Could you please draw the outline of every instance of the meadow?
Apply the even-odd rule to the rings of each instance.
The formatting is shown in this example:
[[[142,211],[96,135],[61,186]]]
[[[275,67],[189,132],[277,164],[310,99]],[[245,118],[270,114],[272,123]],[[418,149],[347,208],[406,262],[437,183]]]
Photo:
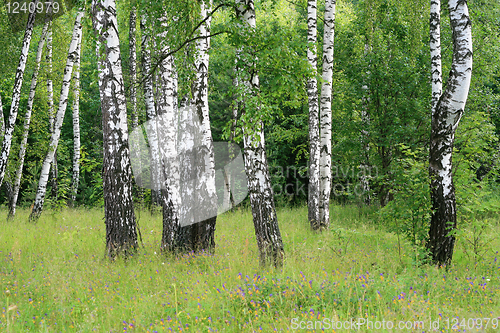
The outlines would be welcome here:
[[[500,243],[497,237],[500,227],[497,221],[488,233],[495,236],[487,251],[477,263],[468,255],[466,243],[458,239],[453,264],[446,269],[422,264],[418,252],[405,239],[385,230],[370,211],[361,211],[355,206],[331,206],[332,225],[329,231],[319,234],[310,231],[307,224],[307,208],[279,209],[278,214],[286,258],[283,268],[260,268],[251,214],[248,210],[242,209],[219,216],[217,222],[215,254],[187,255],[177,258],[166,256],[158,252],[161,235],[161,215],[152,215],[146,211],[137,212],[143,242],[137,254],[128,260],[119,259],[111,262],[104,257],[105,228],[102,209],[47,210],[36,225],[27,222],[28,210],[20,210],[14,221],[7,221],[5,208],[0,213],[0,332],[219,332],[328,331],[366,331],[449,332],[500,332],[500,264],[497,260]]]

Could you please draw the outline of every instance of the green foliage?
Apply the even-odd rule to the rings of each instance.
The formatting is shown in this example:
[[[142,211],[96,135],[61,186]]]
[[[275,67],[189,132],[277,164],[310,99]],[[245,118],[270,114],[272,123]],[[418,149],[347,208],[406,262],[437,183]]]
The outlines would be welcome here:
[[[397,148],[400,150],[402,157],[395,161],[392,171],[394,180],[391,187],[392,187],[391,193],[394,199],[378,211],[379,218],[387,226],[388,230],[402,235],[411,242],[414,247],[421,250],[424,248],[428,237],[429,224],[431,212],[429,181],[427,162],[421,157],[424,157],[423,150],[412,151],[408,146],[401,145]]]
[[[425,214],[417,210],[417,202],[410,212],[394,206],[409,207],[403,200],[413,193],[424,193],[430,120],[430,104],[428,14],[428,1],[361,0],[337,2],[332,106],[333,116],[333,167],[345,171],[334,174],[334,185],[353,188],[359,184],[360,166],[365,165],[370,171],[370,195],[384,205],[392,195],[396,202],[384,211],[402,224],[391,228],[402,233],[417,219],[421,223]],[[243,51],[237,65],[247,73],[259,72],[260,89],[245,101],[249,105],[245,118],[264,120],[266,147],[276,199],[279,205],[301,205],[307,197],[308,123],[305,82],[312,74],[306,60],[306,1],[291,3],[285,0],[263,0],[255,2],[257,29],[242,29],[235,16],[233,0],[226,2],[214,1],[211,34],[219,34],[211,38],[209,77],[209,97],[213,137],[215,141],[229,140],[235,97],[243,87],[234,85],[236,49]],[[474,71],[466,111],[457,132],[455,163],[459,215],[467,204],[462,198],[463,185],[477,194],[497,183],[497,139],[500,134],[499,63],[498,0],[470,0],[469,5],[473,27]],[[183,1],[119,1],[117,11],[125,82],[128,88],[128,20],[131,7],[138,6],[138,16],[146,14],[152,37],[161,32],[165,33],[162,39],[175,53],[176,66],[179,71],[180,96],[189,96],[193,76],[194,42],[183,44],[197,35],[196,27],[201,21],[199,0]],[[82,57],[81,132],[84,154],[77,205],[102,205],[101,169],[102,153],[102,134],[95,47],[90,15],[85,16]],[[20,205],[31,205],[39,176],[40,166],[48,145],[48,125],[46,81],[48,76],[46,60],[43,56],[20,196]],[[8,20],[3,6],[0,15],[0,92],[4,106],[4,116],[8,113],[16,64],[23,35],[9,32]],[[54,100],[56,108],[75,10],[53,21],[53,59]],[[63,126],[59,156],[61,199],[66,196],[71,177],[72,147],[71,113],[69,108]],[[23,88],[21,104],[8,171],[11,176],[15,168],[22,123],[33,65],[34,55],[41,29],[38,25],[34,31]],[[443,73],[448,73],[451,61],[451,36],[446,6],[443,5],[442,19]],[[338,196],[334,189],[332,199],[342,202],[364,202],[364,198],[342,190]],[[318,3],[318,53],[321,54],[322,44],[324,1]],[[150,43],[154,64],[163,55],[158,45]],[[140,121],[144,121],[142,92],[138,87]],[[166,14],[168,29],[160,26],[160,18]],[[241,126],[237,125],[235,141],[241,140]],[[138,55],[140,60],[140,39],[142,32],[138,29]],[[318,70],[322,65],[322,57],[318,56]],[[410,217],[413,212],[422,219]],[[472,185],[481,181],[481,188]]]

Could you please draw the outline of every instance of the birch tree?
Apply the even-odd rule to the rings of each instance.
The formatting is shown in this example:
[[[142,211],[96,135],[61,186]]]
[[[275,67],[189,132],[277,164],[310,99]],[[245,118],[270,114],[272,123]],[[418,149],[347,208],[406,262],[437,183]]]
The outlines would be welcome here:
[[[129,95],[129,99],[131,107],[131,128],[137,128],[138,126],[139,114],[137,100],[137,63],[136,36],[137,14],[137,6],[135,0],[130,11],[129,20],[129,74],[130,78]],[[142,170],[142,158],[140,155],[140,149],[136,143],[132,142],[133,147],[131,149],[131,159],[137,163],[139,170]],[[140,186],[137,190],[137,195],[143,203],[144,195],[144,191]]]
[[[223,173],[224,180],[223,195],[223,207],[231,207],[231,211],[234,211],[235,203],[234,196],[231,190],[234,181],[230,171],[226,168],[224,168]],[[237,102],[232,106],[231,125],[231,130],[229,138],[228,149],[228,160],[231,160],[235,158],[234,140],[236,136],[236,130],[238,114],[238,104]],[[234,86],[236,87],[238,83],[236,76],[232,80]],[[233,99],[236,100],[238,96],[233,96]]]
[[[47,41],[46,45],[47,50],[46,59],[48,67],[47,80],[46,84],[47,84],[48,109],[49,121],[49,134],[52,135],[54,131],[54,124],[55,114],[53,96],[53,82],[52,77],[53,73],[52,58],[52,23],[49,23],[47,35]],[[50,180],[52,191],[52,197],[57,198],[57,151],[56,149],[50,170]]]
[[[29,13],[26,27],[24,35],[22,48],[16,73],[14,83],[11,106],[9,116],[5,127],[5,131],[0,158],[0,186],[2,185],[5,175],[7,163],[12,143],[12,139],[18,111],[22,84],[26,64],[35,21],[36,11]],[[39,1],[39,0],[34,1],[35,8]]]
[[[137,233],[132,194],[132,180],[130,156],[128,145],[127,114],[119,44],[118,27],[116,12],[116,4],[114,0],[92,0],[92,9],[93,25],[97,40],[97,49],[99,84],[100,95],[103,120],[103,186],[106,232],[106,252],[109,257],[114,257],[120,253],[127,254],[134,251],[137,247]]]
[[[200,17],[204,19],[199,29],[199,37],[207,36],[196,40],[195,67],[195,78],[192,90],[193,100],[193,107],[189,109],[195,112],[196,126],[200,127],[195,132],[197,136],[192,158],[194,189],[194,207],[190,208],[193,212],[193,223],[183,226],[179,236],[182,246],[194,251],[211,251],[216,246],[214,237],[217,212],[217,197],[215,183],[215,165],[212,135],[210,126],[208,96],[208,73],[209,57],[208,52],[210,45],[210,32],[211,16],[207,16],[211,9],[211,1],[201,1],[200,6]]]
[[[307,90],[309,110],[309,168],[308,172],[309,176],[308,197],[308,217],[312,230],[320,230],[320,213],[319,209],[320,189],[320,183],[319,164],[320,160],[319,139],[319,117],[318,94],[316,75],[317,75],[317,52],[316,48],[317,30],[317,0],[308,0],[307,5],[307,23],[308,27],[307,40],[307,58],[312,70],[312,77],[307,80]]]
[[[82,26],[81,21],[83,16],[83,12],[78,12],[76,16],[73,31],[72,39],[70,43],[66,65],[64,71],[59,104],[57,112],[54,121],[54,130],[51,136],[48,150],[43,162],[34,204],[30,216],[30,220],[35,221],[37,220],[42,212],[47,186],[51,164],[58,145],[61,132],[61,128],[68,102],[68,98],[74,64],[77,57],[78,48],[82,37]]]
[[[158,68],[159,72],[159,91],[157,105],[157,121],[159,141],[159,150],[161,158],[160,165],[164,177],[162,190],[163,228],[161,246],[162,251],[167,251],[171,252],[175,250],[179,231],[179,208],[181,201],[179,190],[179,183],[180,179],[179,168],[179,157],[177,148],[179,123],[176,101],[175,65],[173,56],[171,55],[161,61]],[[166,31],[163,31],[158,35],[159,39],[158,43],[163,54],[169,54],[169,48],[165,40]],[[164,30],[168,29],[165,16],[163,16],[161,25]]]
[[[73,119],[73,170],[71,192],[71,203],[74,207],[76,200],[76,196],[78,192],[79,181],[80,175],[80,151],[81,147],[80,136],[80,114],[79,110],[80,94],[80,69],[81,47],[81,41],[77,46],[75,63],[74,68],[75,66],[73,80],[74,84],[73,97],[72,113]],[[79,37],[82,39],[82,36]]]
[[[262,121],[258,115],[258,110],[250,110],[251,107],[258,107],[256,100],[259,87],[259,79],[255,64],[249,61],[255,58],[253,49],[248,50],[251,56],[242,57],[244,45],[237,52],[237,72],[239,90],[242,95],[238,98],[241,102],[240,116],[243,123],[243,136],[245,168],[248,181],[248,187],[257,242],[259,250],[260,263],[262,266],[270,263],[276,266],[282,266],[284,257],[284,250],[276,213],[265,148],[263,125]],[[240,31],[248,37],[252,35],[256,27],[255,9],[253,0],[237,0],[236,5],[237,18],[241,21]]]
[[[38,81],[38,77],[43,50],[50,21],[47,19],[42,31],[42,33],[39,41],[36,55],[34,73],[33,71],[31,82],[26,111],[24,119],[23,130],[19,153],[18,163],[13,186],[12,198],[9,203],[9,219],[15,216],[17,202],[18,198],[24,163],[31,120],[36,89]]]
[[[331,169],[331,161],[332,147],[331,143],[332,137],[332,88],[333,66],[335,19],[335,12],[336,0],[326,0],[325,4],[323,50],[323,59],[321,96],[320,100],[321,104],[320,123],[320,165],[319,163],[320,179],[319,212],[320,216],[317,226],[320,230],[328,228],[330,223],[329,216],[329,206],[332,176]]]
[[[138,84],[137,75],[137,47],[136,43],[137,25],[137,8],[134,3],[130,11],[129,20],[129,72],[130,80],[129,95],[130,95],[129,99],[131,107],[131,127],[134,128],[138,127],[139,115],[137,100],[137,82]]]
[[[440,71],[441,73],[440,58],[438,54],[440,50],[439,25],[439,0],[433,0],[431,8],[431,30],[432,84],[432,112],[429,168],[431,180],[431,195],[432,211],[428,246],[434,263],[440,265],[448,265],[452,259],[455,241],[455,236],[453,232],[456,228],[456,202],[452,171],[452,153],[456,129],[463,114],[468,95],[471,80],[472,68],[472,41],[471,24],[466,0],[448,0],[448,6],[452,31],[453,53],[451,68],[447,84],[442,94],[440,94],[441,84]]]
[[[431,114],[434,115],[436,107],[442,93],[442,75],[441,52],[440,29],[440,11],[441,5],[440,0],[431,0],[430,11],[430,44],[431,66],[431,90],[432,94],[431,103]]]
[[[160,204],[161,202],[162,175],[160,172],[160,159],[158,135],[156,116],[156,109],[154,97],[153,80],[153,76],[151,72],[151,52],[149,48],[149,35],[152,33],[145,27],[147,26],[146,17],[142,15],[141,20],[141,24],[142,38],[141,43],[142,63],[144,98],[145,100],[148,138],[150,149],[150,167],[152,199],[152,207]]]
[[[136,86],[137,82],[137,62],[136,41],[136,37],[137,11],[135,3],[130,10],[129,21],[129,58],[130,84],[130,102],[132,110],[131,115],[131,122],[132,128],[138,127],[138,120],[137,97],[137,90]]]
[[[3,112],[3,107],[1,95],[0,96],[0,122],[1,120],[0,129],[0,133],[3,139],[5,132],[5,122]]]

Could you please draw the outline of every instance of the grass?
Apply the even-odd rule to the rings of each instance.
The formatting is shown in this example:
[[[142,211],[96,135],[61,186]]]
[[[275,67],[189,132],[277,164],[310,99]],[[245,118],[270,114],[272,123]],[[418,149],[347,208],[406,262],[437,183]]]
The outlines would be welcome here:
[[[423,322],[419,332],[432,332],[430,320],[435,321],[435,331],[499,331],[500,265],[497,260],[500,243],[497,237],[499,229],[498,224],[490,231],[496,238],[480,263],[469,262],[459,238],[453,265],[447,270],[417,264],[416,252],[403,239],[399,250],[397,235],[385,232],[371,220],[369,212],[362,213],[354,206],[331,206],[332,227],[328,232],[317,234],[310,231],[306,223],[307,209],[303,208],[280,210],[278,216],[287,259],[282,269],[260,268],[250,211],[242,210],[220,216],[217,222],[215,255],[186,255],[178,260],[158,254],[161,231],[161,217],[138,211],[143,244],[137,255],[126,261],[121,259],[111,263],[104,258],[105,227],[102,210],[62,210],[45,212],[36,226],[27,222],[28,211],[20,210],[15,220],[6,222],[6,210],[0,211],[0,332],[166,332],[173,331],[210,332],[290,331],[299,327],[325,329],[334,321],[366,320],[392,322],[396,326],[400,321]],[[495,318],[480,330],[470,318]],[[369,329],[363,324],[358,331],[394,331],[387,328]],[[402,331],[418,331],[412,327]]]

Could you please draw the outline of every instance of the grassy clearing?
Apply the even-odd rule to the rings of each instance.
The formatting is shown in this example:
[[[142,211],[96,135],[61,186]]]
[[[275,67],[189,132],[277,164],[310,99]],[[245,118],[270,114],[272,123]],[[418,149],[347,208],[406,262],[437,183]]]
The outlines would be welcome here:
[[[111,263],[103,258],[105,230],[102,210],[68,210],[45,212],[36,226],[27,222],[28,211],[20,210],[15,221],[5,222],[6,210],[0,211],[0,310],[0,332],[136,332],[191,331],[264,332],[293,330],[302,320],[304,329],[323,322],[325,328],[335,320],[348,321],[363,318],[373,321],[392,321],[396,327],[400,321],[425,321],[419,331],[432,331],[428,320],[439,321],[439,331],[448,331],[457,318],[466,318],[465,327],[456,326],[462,331],[475,331],[469,318],[498,318],[500,314],[500,265],[497,260],[500,243],[498,239],[499,224],[489,231],[496,237],[489,251],[479,263],[470,262],[463,254],[462,242],[458,243],[455,264],[447,271],[432,267],[415,265],[416,254],[405,240],[400,240],[400,250],[397,236],[377,229],[369,214],[361,214],[356,207],[332,206],[332,229],[322,234],[311,233],[306,222],[307,208],[280,210],[279,215],[280,227],[285,245],[286,261],[283,269],[262,269],[258,267],[257,250],[250,212],[244,210],[224,214],[218,218],[216,237],[217,247],[215,255],[186,256],[177,260],[160,255],[158,251],[161,234],[161,217],[144,212],[138,213],[144,246],[134,258]],[[485,331],[497,331],[492,320]],[[360,331],[371,331],[364,326],[360,326]],[[382,328],[374,331],[395,331]]]

